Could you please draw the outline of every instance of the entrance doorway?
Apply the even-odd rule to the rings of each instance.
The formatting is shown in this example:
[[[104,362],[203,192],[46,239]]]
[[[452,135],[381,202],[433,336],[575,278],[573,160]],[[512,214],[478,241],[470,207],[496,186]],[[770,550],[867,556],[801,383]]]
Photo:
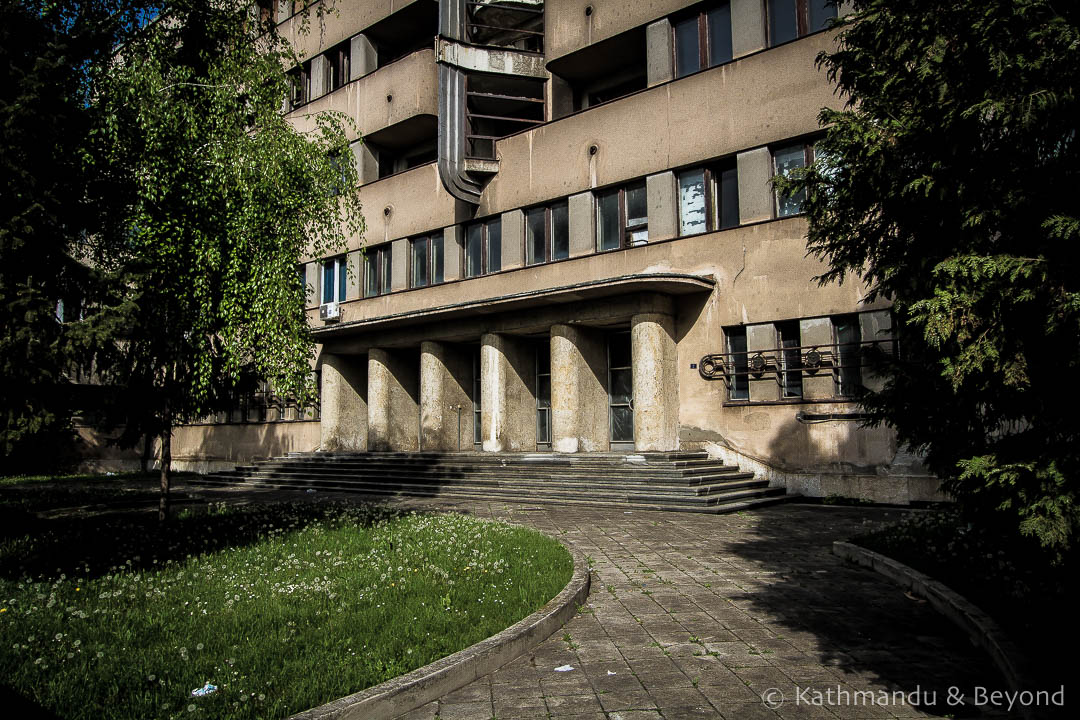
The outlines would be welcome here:
[[[536,381],[535,385],[536,409],[536,449],[550,451],[552,446],[551,425],[551,383],[550,360],[550,342],[545,341],[537,343],[535,350]]]
[[[634,436],[632,354],[630,332],[616,332],[608,336],[608,379],[610,446],[613,451],[634,449]]]

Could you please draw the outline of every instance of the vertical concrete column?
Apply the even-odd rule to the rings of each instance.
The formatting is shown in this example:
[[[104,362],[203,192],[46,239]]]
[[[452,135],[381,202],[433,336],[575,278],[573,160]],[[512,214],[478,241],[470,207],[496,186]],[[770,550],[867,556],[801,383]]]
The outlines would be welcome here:
[[[420,369],[420,428],[423,450],[428,451],[457,451],[462,449],[471,450],[473,445],[472,432],[472,403],[469,390],[471,386],[471,356],[463,350],[447,344],[426,341],[421,344]]]
[[[775,353],[767,352],[775,349],[778,343],[775,327],[772,323],[746,325],[748,359],[752,364],[754,356],[758,351],[764,353],[767,360],[778,361]],[[752,366],[749,378],[749,400],[753,402],[778,400],[780,396],[780,390],[777,373],[771,367],[759,375],[754,374]]]
[[[646,178],[647,207],[648,215],[648,237],[650,242],[674,238],[678,233],[678,202],[676,180],[674,172],[666,171]]]
[[[395,291],[407,289],[408,285],[409,256],[408,239],[403,238],[392,242],[391,249],[391,290]]]
[[[773,219],[775,205],[774,194],[770,181],[774,175],[771,151],[767,148],[759,148],[737,154],[737,165],[739,200],[739,223],[747,223]]]
[[[536,443],[535,359],[532,344],[501,334],[484,334],[481,341],[481,415],[482,447],[485,452],[512,452],[535,451]]]
[[[669,451],[677,449],[678,426],[679,389],[677,371],[677,352],[674,337],[674,319],[672,315],[657,313],[645,313],[632,316],[631,325],[635,449],[639,451]]]
[[[501,267],[503,270],[524,266],[524,236],[525,232],[524,213],[521,209],[514,209],[503,213],[501,217]]]
[[[414,353],[394,352],[372,348],[368,355],[368,449],[375,451],[414,451],[419,449],[419,408],[417,400],[418,368]]]
[[[767,40],[766,18],[763,0],[731,0],[730,10],[731,16],[733,57],[738,58],[765,48]]]
[[[646,40],[647,88],[658,84],[672,80],[674,76],[674,59],[673,34],[671,22],[667,18],[663,18],[646,26]]]
[[[367,401],[367,360],[361,356],[323,353],[320,359],[321,388],[320,399],[321,405],[320,446],[323,451],[362,451],[367,449],[368,406]]]
[[[552,447],[555,452],[600,452],[609,450],[608,399],[606,387],[607,361],[605,340],[602,331],[586,327],[569,325],[555,325],[550,330],[551,368]]]
[[[350,39],[350,74],[349,81],[354,80],[375,70],[377,66],[377,53],[375,47],[365,35],[357,34]]]
[[[800,319],[800,345],[805,346],[817,346],[819,352],[830,353],[833,349],[833,340],[832,323],[829,318]],[[832,368],[823,365],[816,370],[807,368],[803,375],[803,397],[809,399],[831,398],[835,395],[835,381]],[[810,348],[802,351],[804,357]]]
[[[319,277],[320,267],[319,263],[315,262],[309,262],[305,264],[306,290],[306,307],[310,308],[319,306],[319,298],[318,291],[320,279]]]
[[[371,148],[362,140],[362,139],[351,142],[350,147],[353,157],[354,164],[357,171],[359,181],[361,185],[373,182],[378,179],[378,160]]]
[[[346,300],[354,300],[361,297],[361,285],[363,269],[363,257],[361,251],[357,250],[347,253],[347,277]]]
[[[464,231],[462,225],[454,225],[443,229],[444,273],[444,280],[448,281],[462,278],[463,264],[463,241]]]
[[[328,61],[325,55],[320,54],[313,57],[311,61],[310,82],[311,94],[310,99],[315,99],[323,96],[329,91],[326,80],[327,80]]]
[[[594,199],[591,190],[568,197],[568,206],[569,255],[573,257],[594,253],[596,249],[596,216],[594,208]]]

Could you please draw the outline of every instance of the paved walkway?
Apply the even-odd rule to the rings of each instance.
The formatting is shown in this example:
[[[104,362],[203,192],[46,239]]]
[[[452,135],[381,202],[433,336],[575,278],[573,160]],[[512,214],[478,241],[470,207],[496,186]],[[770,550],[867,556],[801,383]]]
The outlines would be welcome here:
[[[588,606],[557,635],[508,666],[405,716],[401,720],[476,718],[562,718],[626,720],[652,718],[806,718],[985,717],[983,713],[947,702],[950,685],[970,696],[976,686],[1004,689],[1002,680],[987,658],[925,603],[907,597],[897,586],[870,571],[847,566],[830,554],[831,542],[898,518],[901,511],[793,505],[725,516],[461,503],[460,510],[531,526],[558,537],[593,559],[594,575]],[[893,692],[922,692],[918,708],[899,700]],[[873,690],[876,705],[868,697],[842,694]],[[556,672],[564,664],[575,669]]]
[[[998,717],[967,705],[949,704],[950,686],[970,697],[976,688],[1005,689],[1003,681],[986,656],[926,603],[912,598],[877,573],[845,564],[831,554],[831,543],[898,519],[904,511],[791,504],[722,516],[486,503],[423,501],[405,505],[449,509],[519,523],[554,535],[592,559],[594,572],[588,604],[563,630],[513,663],[398,720],[577,718],[581,720],[634,720],[650,718],[720,718],[742,720],[789,718]],[[254,499],[277,499],[279,493],[254,493]]]

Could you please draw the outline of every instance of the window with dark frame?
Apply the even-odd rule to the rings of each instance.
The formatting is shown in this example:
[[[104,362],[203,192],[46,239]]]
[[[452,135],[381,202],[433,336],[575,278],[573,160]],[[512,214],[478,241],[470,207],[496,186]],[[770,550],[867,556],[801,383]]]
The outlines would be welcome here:
[[[829,19],[838,17],[836,0],[768,0],[768,25],[770,46],[775,46],[827,28]]]
[[[727,350],[729,361],[729,373],[728,396],[729,400],[749,400],[749,368],[747,348],[747,335],[745,326],[724,329]]]
[[[680,78],[698,71],[731,61],[733,59],[731,25],[730,2],[724,2],[711,6],[706,6],[689,15],[674,19],[672,24],[674,37],[675,77]]]
[[[569,225],[568,200],[563,200],[544,206],[532,208],[525,211],[525,249],[526,265],[534,265],[569,258]]]
[[[469,278],[491,273],[498,272],[501,268],[501,217],[497,216],[488,220],[466,226],[465,249],[465,277]]]
[[[346,40],[325,53],[326,59],[326,80],[324,86],[327,93],[332,92],[342,87],[349,82],[351,58],[351,40]]]
[[[293,110],[311,101],[311,61],[309,60],[298,67],[293,69],[289,74],[291,85],[290,105]]]
[[[780,322],[775,325],[780,353],[780,368],[781,391],[782,398],[801,398],[803,394],[801,336],[799,320]]]
[[[306,308],[308,295],[307,276],[307,268],[305,264],[300,264],[297,269],[299,284],[301,289],[303,300],[303,304]]]
[[[787,177],[796,170],[809,166],[814,160],[814,146],[806,143],[800,143],[774,148],[772,152],[774,163],[774,174]],[[776,209],[777,217],[786,217],[803,213],[802,207],[805,200],[805,190],[800,190],[797,194],[786,196],[776,193]]]
[[[648,240],[648,214],[646,184],[642,181],[619,188],[597,192],[597,251],[612,250],[646,244]]]
[[[861,355],[861,332],[858,314],[831,317],[835,346],[834,376],[836,383],[836,395],[842,397],[855,397],[862,391]]]
[[[321,303],[326,304],[334,302],[342,302],[346,299],[347,281],[347,260],[345,256],[335,257],[322,262],[322,280]]]
[[[410,241],[410,287],[417,288],[442,283],[444,279],[444,257],[443,234],[441,230],[427,235],[415,238]]]
[[[385,243],[379,246],[370,248],[366,251],[365,260],[364,285],[364,297],[372,297],[388,293],[391,289],[392,265],[391,243]]]
[[[719,230],[737,226],[739,222],[737,169],[736,162],[732,159],[721,164],[700,168],[692,168],[678,174],[679,208],[679,235],[684,236]]]

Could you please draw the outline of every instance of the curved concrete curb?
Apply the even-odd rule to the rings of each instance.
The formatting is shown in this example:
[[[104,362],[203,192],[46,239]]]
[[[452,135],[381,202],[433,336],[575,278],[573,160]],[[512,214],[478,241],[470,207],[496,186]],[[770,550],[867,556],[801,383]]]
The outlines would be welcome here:
[[[974,644],[986,651],[1005,679],[1010,691],[1019,692],[1032,686],[1024,684],[1027,673],[1023,654],[992,618],[964,597],[937,580],[889,557],[847,542],[835,541],[832,547],[833,554],[841,558],[872,569],[929,601],[932,607],[966,632]],[[1034,718],[1034,707],[1022,707],[1018,710],[1024,718]]]
[[[430,702],[495,670],[538,645],[566,623],[586,600],[590,587],[590,573],[584,555],[567,547],[573,558],[574,566],[572,577],[562,591],[539,610],[499,633],[449,656],[373,687],[292,716],[290,720],[388,720]]]

